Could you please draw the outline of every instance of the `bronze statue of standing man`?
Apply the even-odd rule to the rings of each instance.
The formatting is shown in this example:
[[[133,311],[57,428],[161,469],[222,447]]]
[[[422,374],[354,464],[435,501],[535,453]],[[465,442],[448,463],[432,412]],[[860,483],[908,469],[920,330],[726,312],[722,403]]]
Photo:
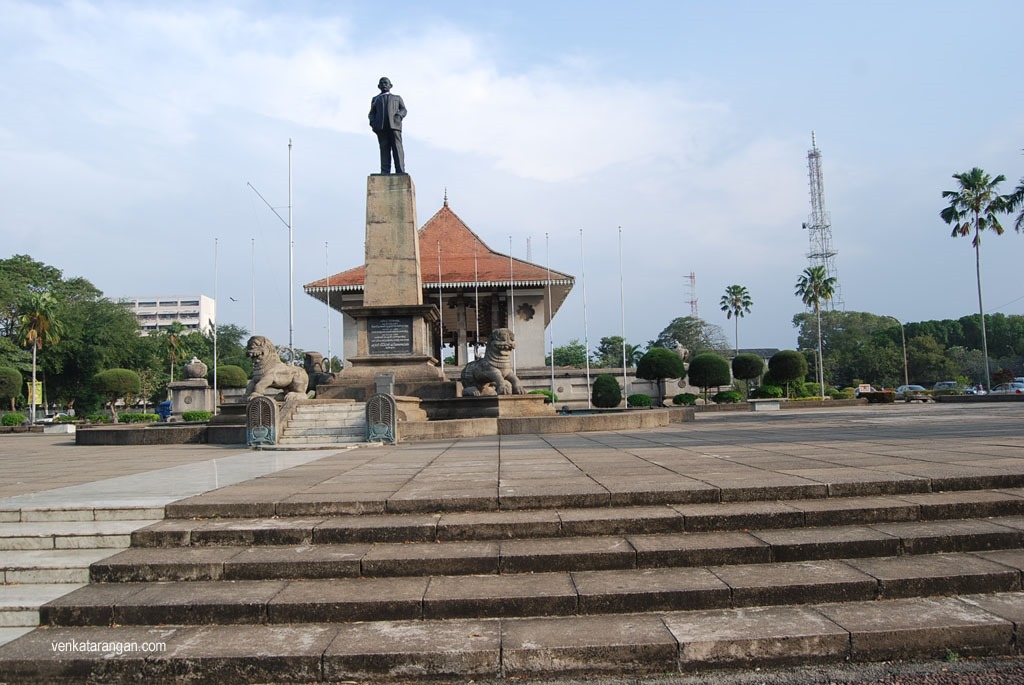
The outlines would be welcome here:
[[[390,93],[393,83],[386,77],[382,77],[377,85],[382,93],[372,98],[368,117],[370,126],[377,136],[379,141],[381,164],[381,174],[390,174],[393,157],[396,174],[405,174],[404,153],[402,141],[402,122],[407,112],[403,99],[398,95]]]

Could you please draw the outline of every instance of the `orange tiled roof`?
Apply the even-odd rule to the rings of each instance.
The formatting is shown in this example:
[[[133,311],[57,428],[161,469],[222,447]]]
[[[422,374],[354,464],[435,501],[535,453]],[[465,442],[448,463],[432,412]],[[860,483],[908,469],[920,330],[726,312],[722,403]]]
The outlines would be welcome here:
[[[511,280],[516,287],[544,285],[548,282],[571,286],[574,282],[573,277],[523,260],[515,259],[491,249],[450,209],[446,200],[444,206],[419,230],[421,269],[421,278],[424,286],[438,283],[438,245],[440,245],[440,267],[442,287],[454,287],[460,285],[507,285]],[[331,290],[362,291],[365,280],[365,264],[305,285],[304,289],[324,288],[329,284]]]

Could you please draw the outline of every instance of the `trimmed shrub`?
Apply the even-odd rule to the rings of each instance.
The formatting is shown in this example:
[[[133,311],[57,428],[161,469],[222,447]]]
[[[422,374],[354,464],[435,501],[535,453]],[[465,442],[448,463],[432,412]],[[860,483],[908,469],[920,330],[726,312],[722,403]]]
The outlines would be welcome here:
[[[763,359],[759,355],[748,353],[742,353],[733,358],[732,363],[732,371],[735,378],[748,381],[758,378],[764,374],[765,370],[765,364]]]
[[[121,368],[114,368],[97,373],[94,377],[95,386],[99,392],[107,398],[114,422],[118,421],[117,414],[115,408],[115,402],[120,398],[128,399],[134,395],[138,395],[141,391],[141,380],[139,374],[132,370]]]
[[[698,395],[691,393],[681,393],[674,396],[672,399],[674,405],[693,406],[696,402]]]
[[[729,385],[732,381],[729,362],[723,357],[714,353],[702,353],[693,358],[688,369],[689,382],[693,385],[702,388],[707,399],[708,388]]]
[[[12,367],[2,366],[0,369],[0,400],[9,400],[12,412],[14,408],[14,400],[21,397],[22,377],[19,371]]]
[[[6,413],[0,420],[0,425],[7,426],[17,426],[21,425],[27,421],[27,417],[19,413]]]
[[[212,413],[208,411],[187,411],[182,413],[182,419],[186,422],[204,422],[209,421],[212,416]]]
[[[112,419],[109,415],[100,413],[90,414],[90,415],[86,417],[87,422],[91,424],[107,424],[112,422]]]
[[[711,398],[713,402],[720,404],[740,403],[744,399],[742,394],[736,391],[728,390],[730,391],[724,391],[717,393]]]
[[[146,423],[159,421],[159,415],[152,413],[122,413],[119,417],[119,421],[126,423]]]
[[[217,368],[217,383],[219,388],[245,388],[249,382],[245,370],[240,367],[235,365],[224,365]],[[212,370],[209,377],[212,383]]]
[[[659,347],[652,347],[639,360],[636,367],[636,377],[646,380],[655,381],[658,385],[658,390],[660,394],[660,382],[667,378],[684,378],[687,373],[686,366],[682,358],[674,351]]]
[[[650,407],[653,401],[651,397],[645,394],[639,393],[628,395],[627,402],[627,407]]]
[[[807,360],[803,354],[795,350],[782,350],[773,355],[769,361],[769,373],[774,384],[785,384],[789,390],[793,390],[796,383],[806,377],[808,370]]]
[[[778,399],[784,397],[784,391],[781,387],[770,385],[762,385],[751,392],[751,397],[755,399]]]
[[[528,392],[528,394],[537,394],[545,396],[545,403],[549,404],[558,403],[558,396],[550,390],[544,389],[537,389]]]
[[[620,404],[622,397],[622,390],[617,380],[610,374],[599,374],[594,382],[592,389],[592,404],[597,407],[602,408],[612,408],[616,407]]]

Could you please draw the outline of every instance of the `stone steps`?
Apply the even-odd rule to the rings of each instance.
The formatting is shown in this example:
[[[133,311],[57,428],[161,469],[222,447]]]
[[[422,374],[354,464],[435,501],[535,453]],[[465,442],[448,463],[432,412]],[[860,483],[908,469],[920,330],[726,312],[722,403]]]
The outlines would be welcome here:
[[[601,570],[783,562],[974,551],[1019,549],[1024,541],[1024,516],[989,519],[966,519],[826,527],[707,532],[432,542],[399,542],[320,544],[233,545],[133,548],[91,565],[91,579],[95,582],[282,579],[533,573],[547,571]]]
[[[953,493],[932,493],[894,497],[856,497],[768,502],[742,502],[699,505],[665,505],[641,507],[559,508],[549,510],[352,515],[344,516],[284,516],[273,518],[168,519],[132,533],[132,547],[169,547],[193,545],[285,545],[364,542],[439,542],[543,537],[733,531],[757,527],[788,528],[813,527],[838,524],[869,524],[1024,515],[1024,489]]]
[[[378,621],[577,615],[832,603],[935,596],[1020,591],[1024,550],[987,552],[696,567],[534,573],[530,574],[281,580],[138,582],[91,584],[49,603],[42,608],[42,624],[54,626],[94,625],[235,624]]]
[[[426,678],[531,680],[578,675],[696,674],[717,668],[760,668],[773,665],[814,664],[918,658],[1009,654],[1015,651],[1015,630],[1024,615],[1024,598],[1019,592],[961,596],[749,608],[530,618],[486,618],[346,623],[315,623],[182,626],[56,627],[37,631],[0,650],[0,664],[6,677],[16,682],[163,682],[200,680],[210,682],[299,682],[365,680],[417,681]]]
[[[279,445],[290,446],[336,444],[350,444],[364,441],[366,433],[365,404],[346,402],[314,402],[298,404],[291,417],[283,423],[278,440]]]

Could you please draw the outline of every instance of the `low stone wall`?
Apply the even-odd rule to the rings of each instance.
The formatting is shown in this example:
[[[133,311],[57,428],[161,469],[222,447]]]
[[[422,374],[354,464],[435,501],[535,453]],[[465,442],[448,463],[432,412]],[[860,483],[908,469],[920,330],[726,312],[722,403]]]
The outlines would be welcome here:
[[[93,426],[77,430],[75,436],[75,445],[111,445],[115,446],[142,445],[197,444],[203,444],[207,442],[206,434],[207,426],[203,424],[174,424],[155,426],[126,425],[122,426]],[[244,443],[244,432],[242,442]]]

